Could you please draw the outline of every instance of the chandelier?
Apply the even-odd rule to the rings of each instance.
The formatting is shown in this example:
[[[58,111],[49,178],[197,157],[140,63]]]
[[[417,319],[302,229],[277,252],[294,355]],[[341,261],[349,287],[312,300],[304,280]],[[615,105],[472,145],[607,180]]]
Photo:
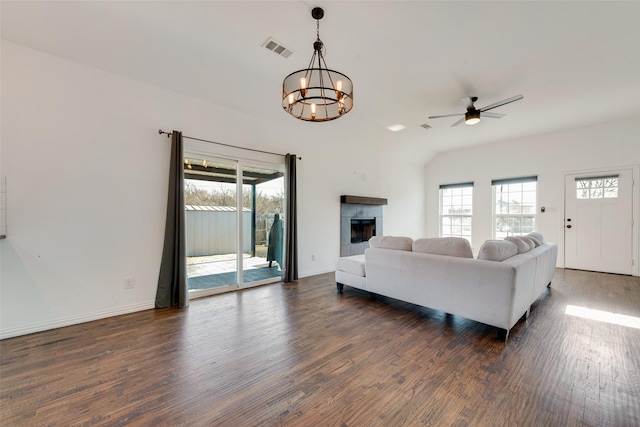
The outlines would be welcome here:
[[[347,76],[341,73],[327,68],[323,53],[324,46],[319,36],[319,20],[323,18],[324,12],[322,8],[317,7],[312,10],[311,15],[317,22],[317,38],[313,45],[314,49],[308,68],[290,73],[283,82],[282,106],[285,111],[300,120],[321,122],[336,119],[349,112],[353,106],[353,84]]]

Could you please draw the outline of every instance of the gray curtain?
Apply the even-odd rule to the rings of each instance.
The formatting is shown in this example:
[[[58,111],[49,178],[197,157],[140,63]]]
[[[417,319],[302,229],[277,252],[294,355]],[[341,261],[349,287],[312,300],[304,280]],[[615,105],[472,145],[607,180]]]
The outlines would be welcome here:
[[[184,176],[183,169],[183,142],[182,133],[174,130],[171,135],[171,154],[166,221],[164,243],[155,304],[155,308],[178,307],[185,307],[189,304],[187,282],[185,240]]]
[[[285,157],[285,198],[286,202],[285,213],[286,235],[285,248],[285,257],[283,277],[284,282],[291,282],[298,279],[298,255],[297,232],[297,190],[296,167],[297,155],[288,153]]]

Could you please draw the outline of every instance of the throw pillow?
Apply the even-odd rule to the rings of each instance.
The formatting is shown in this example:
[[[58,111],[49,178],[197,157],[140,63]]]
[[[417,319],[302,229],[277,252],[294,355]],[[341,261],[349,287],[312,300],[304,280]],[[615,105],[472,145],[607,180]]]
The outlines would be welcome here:
[[[530,250],[535,248],[536,246],[535,242],[530,237],[526,236],[518,236],[518,238],[519,238],[529,245],[529,248]]]
[[[517,246],[518,254],[526,253],[526,252],[530,250],[530,247],[528,243],[516,236],[509,236],[504,239],[504,240],[509,241],[513,243]]]
[[[516,255],[518,252],[518,248],[516,244],[512,242],[504,240],[489,240],[484,242],[479,251],[478,259],[493,261],[502,261]]]
[[[536,247],[542,245],[543,243],[543,239],[541,234],[539,233],[530,233],[526,236],[528,237],[532,240],[533,240],[536,245]]]
[[[418,239],[413,242],[412,248],[414,252],[418,252],[441,255],[468,258],[473,258],[473,253],[469,241],[463,238],[455,237],[446,237],[442,238],[426,238]]]

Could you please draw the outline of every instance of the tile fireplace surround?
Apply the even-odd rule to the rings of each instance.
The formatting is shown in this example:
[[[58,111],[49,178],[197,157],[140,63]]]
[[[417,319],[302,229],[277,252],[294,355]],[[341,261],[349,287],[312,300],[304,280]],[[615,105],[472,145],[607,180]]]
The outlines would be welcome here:
[[[366,220],[369,219],[375,219],[375,235],[383,235],[383,205],[387,205],[387,199],[356,196],[342,195],[341,198],[340,253],[340,257],[363,254],[368,245],[368,241],[353,243],[351,241],[351,227],[352,219]]]

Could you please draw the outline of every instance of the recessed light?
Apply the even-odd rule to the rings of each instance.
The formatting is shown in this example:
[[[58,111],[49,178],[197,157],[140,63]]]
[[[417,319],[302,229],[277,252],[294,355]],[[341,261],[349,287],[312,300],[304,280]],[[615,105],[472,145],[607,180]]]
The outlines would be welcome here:
[[[396,132],[406,129],[406,126],[405,126],[401,124],[396,124],[394,125],[388,126],[387,129],[391,131]]]

